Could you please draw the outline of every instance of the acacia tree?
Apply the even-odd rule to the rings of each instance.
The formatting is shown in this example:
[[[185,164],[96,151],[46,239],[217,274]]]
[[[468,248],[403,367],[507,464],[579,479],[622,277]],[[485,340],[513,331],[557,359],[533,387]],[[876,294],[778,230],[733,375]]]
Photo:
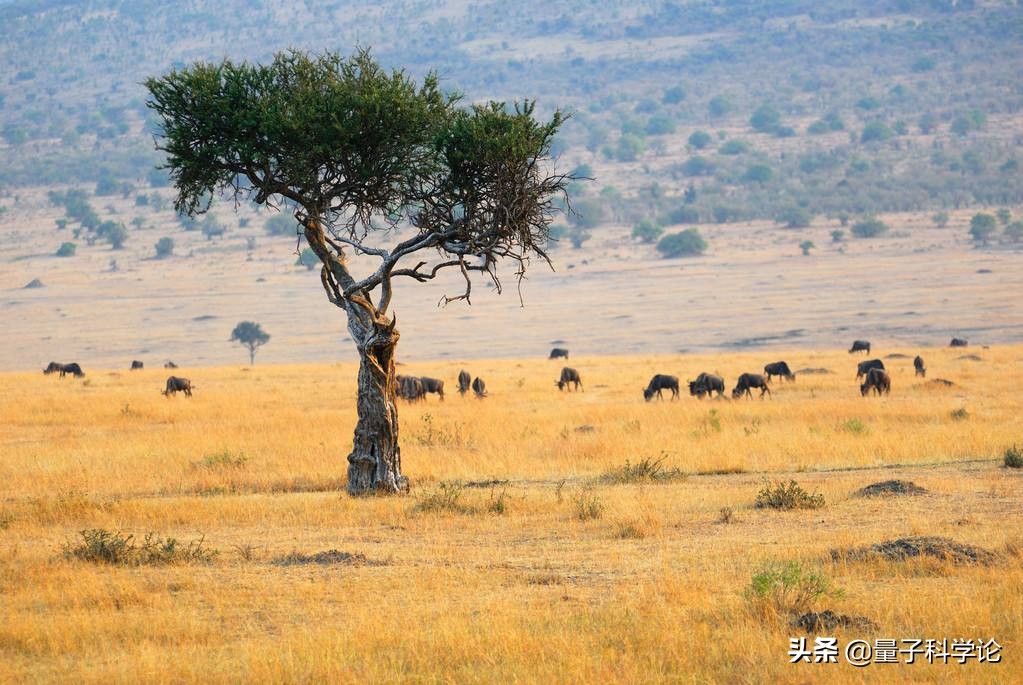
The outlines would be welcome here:
[[[166,167],[177,190],[175,207],[191,216],[207,210],[213,197],[227,193],[273,207],[289,206],[297,222],[297,230],[321,263],[320,280],[329,301],[346,314],[348,330],[359,352],[357,421],[348,469],[349,493],[402,492],[409,486],[401,470],[395,391],[394,357],[399,335],[391,308],[394,279],[406,278],[424,283],[453,268],[464,278],[464,290],[441,301],[470,300],[473,278],[487,277],[501,290],[496,267],[500,261],[511,261],[520,280],[533,257],[549,263],[545,251],[551,222],[571,176],[556,173],[550,160],[551,141],[564,120],[559,111],[546,121],[534,117],[534,103],[458,106],[459,96],[443,93],[433,73],[418,84],[403,71],[384,71],[365,50],[345,59],[333,53],[314,56],[294,51],[277,54],[270,65],[198,63],[145,82],[162,129],[156,148],[167,153]]]
[[[250,356],[250,365],[254,363],[255,350],[270,341],[270,335],[264,331],[259,323],[248,321],[242,321],[234,327],[229,342],[236,342],[248,348]]]

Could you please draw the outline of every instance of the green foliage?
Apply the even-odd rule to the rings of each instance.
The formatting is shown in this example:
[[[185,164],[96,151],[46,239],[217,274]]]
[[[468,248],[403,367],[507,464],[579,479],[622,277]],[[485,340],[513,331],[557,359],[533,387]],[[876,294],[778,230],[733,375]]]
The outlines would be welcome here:
[[[690,228],[683,231],[667,235],[661,238],[657,244],[656,248],[665,258],[671,258],[701,255],[709,245],[696,228]]]
[[[575,226],[580,229],[591,229],[600,225],[606,219],[606,208],[605,203],[598,199],[590,197],[578,198],[574,203],[572,207],[573,213],[569,215],[569,221]]]
[[[109,196],[114,195],[118,192],[119,186],[115,177],[108,173],[103,173],[97,182],[95,190],[95,196]]]
[[[203,537],[184,546],[176,539],[171,537],[163,538],[148,532],[141,543],[136,542],[133,535],[98,528],[80,531],[81,540],[76,544],[68,542],[63,545],[63,556],[67,559],[100,564],[129,566],[160,565],[183,563],[198,563],[211,564],[220,552],[205,547]]]
[[[632,464],[628,459],[622,467],[608,468],[600,478],[602,482],[610,484],[658,483],[676,482],[682,480],[687,477],[683,471],[676,467],[667,468],[664,464],[668,454],[662,453],[658,459],[646,458]]]
[[[939,228],[943,228],[947,226],[950,217],[948,211],[940,211],[932,215],[931,219],[935,226]]]
[[[656,241],[664,231],[663,227],[648,219],[644,219],[634,226],[631,234],[633,238],[645,243],[652,243]]]
[[[1014,445],[1005,451],[1003,459],[1004,465],[1009,468],[1023,468],[1023,449]]]
[[[766,133],[772,133],[776,131],[780,125],[781,119],[780,112],[772,106],[767,104],[762,104],[755,110],[750,119],[750,124],[753,129],[759,132]]]
[[[823,597],[840,598],[844,593],[831,582],[822,572],[810,569],[796,561],[767,563],[754,573],[743,596],[758,613],[777,617],[803,613],[811,609],[815,603]]]
[[[994,232],[997,226],[996,218],[990,214],[982,213],[977,213],[971,219],[969,232],[972,239],[976,242],[982,244],[987,244],[990,237]]]
[[[172,255],[174,247],[174,242],[172,238],[164,236],[160,238],[155,245],[156,258],[163,259]]]
[[[813,219],[813,215],[805,208],[798,206],[790,206],[779,213],[776,220],[785,224],[787,228],[795,229],[808,227]]]
[[[320,260],[311,248],[306,247],[300,253],[295,263],[296,266],[304,266],[308,270],[313,270],[316,266],[320,264]]]
[[[248,348],[250,353],[250,363],[254,360],[254,356],[256,349],[264,345],[269,341],[271,336],[262,329],[260,324],[249,321],[243,321],[238,323],[232,331],[230,339],[231,342],[237,342]]]
[[[690,135],[688,139],[688,144],[699,150],[706,148],[712,141],[711,135],[701,130],[697,130]]]
[[[700,216],[698,210],[687,204],[682,204],[671,210],[666,216],[667,223],[672,225],[679,224],[694,224],[699,222]]]
[[[801,249],[804,256],[810,256],[810,250],[815,248],[815,245],[812,241],[806,240],[799,244],[799,248]]]
[[[708,102],[708,113],[712,119],[719,119],[724,117],[734,111],[734,105],[728,97],[723,95],[717,95]]]
[[[836,229],[831,231],[830,235],[833,243],[840,243],[844,240],[845,234],[843,230],[839,229]]]
[[[632,162],[639,158],[645,150],[645,144],[641,137],[631,133],[621,135],[618,141],[614,153],[616,159],[621,162]]]
[[[673,118],[665,116],[653,116],[648,121],[645,130],[646,134],[654,136],[675,133],[677,126]]]
[[[113,224],[104,232],[103,236],[114,250],[118,250],[122,249],[125,242],[129,236],[129,231],[122,222],[110,222],[108,222]]]
[[[1008,208],[999,208],[996,212],[996,217],[1000,223],[1004,226],[1008,225],[1012,217],[1011,212]]]
[[[241,453],[235,454],[226,450],[219,453],[205,455],[202,460],[195,464],[196,467],[210,470],[233,469],[239,469],[245,466],[249,461],[249,457]]]
[[[63,242],[59,247],[55,254],[59,257],[70,257],[75,255],[77,245],[72,242]]]
[[[742,177],[742,181],[746,183],[752,183],[763,184],[772,180],[774,173],[771,167],[766,164],[753,164],[748,167]]]
[[[581,249],[585,242],[591,239],[591,234],[588,230],[576,229],[569,233],[569,240],[574,249]]]
[[[698,155],[694,155],[686,160],[681,167],[682,173],[687,176],[702,176],[711,174],[714,170],[714,166],[713,162],[705,157]]]
[[[1023,241],[1023,220],[1018,220],[1007,225],[1004,230],[1005,235],[1007,240],[1016,243]]]
[[[737,139],[730,139],[721,145],[717,150],[720,154],[733,156],[743,154],[749,151],[749,145],[744,141]]]
[[[914,72],[919,73],[927,72],[933,70],[935,66],[935,61],[932,57],[926,56],[921,56],[914,61],[911,67]]]
[[[877,142],[888,140],[893,134],[892,130],[884,123],[880,121],[874,121],[867,124],[864,128],[859,139],[862,143]]]
[[[861,238],[872,238],[881,236],[889,230],[888,224],[876,218],[868,218],[854,224],[851,229],[851,233],[855,236]]]
[[[299,231],[299,226],[294,217],[289,214],[279,213],[268,218],[265,223],[265,229],[270,236],[290,236],[294,237]]]
[[[666,89],[662,98],[662,102],[665,104],[677,104],[683,101],[686,97],[686,92],[683,86],[677,85]]]
[[[793,479],[788,482],[780,481],[773,483],[766,483],[758,493],[755,502],[756,508],[791,509],[817,509],[823,507],[825,503],[823,495],[818,493],[809,493],[805,490]]]

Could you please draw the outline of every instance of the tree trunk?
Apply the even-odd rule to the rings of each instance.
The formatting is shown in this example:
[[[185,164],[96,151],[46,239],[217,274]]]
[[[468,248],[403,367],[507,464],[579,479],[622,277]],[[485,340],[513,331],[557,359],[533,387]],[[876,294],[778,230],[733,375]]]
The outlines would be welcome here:
[[[254,356],[255,350],[254,346],[250,346],[249,348],[250,356],[250,366],[255,364],[254,363]]]
[[[357,405],[358,421],[355,429],[353,449],[348,458],[348,491],[352,496],[374,493],[402,493],[408,490],[408,480],[402,475],[398,434],[394,357],[399,335],[393,323],[376,322],[363,330],[360,322],[350,320],[349,329],[357,344],[360,356]]]

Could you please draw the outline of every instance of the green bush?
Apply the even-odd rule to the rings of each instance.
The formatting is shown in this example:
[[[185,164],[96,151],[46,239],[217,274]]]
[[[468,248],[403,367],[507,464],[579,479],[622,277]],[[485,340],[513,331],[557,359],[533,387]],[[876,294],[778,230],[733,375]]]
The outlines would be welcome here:
[[[1014,445],[1007,449],[1004,454],[1004,465],[1009,468],[1023,468],[1023,449],[1022,449]]]
[[[888,225],[882,221],[875,218],[869,218],[856,223],[852,226],[851,233],[857,237],[864,238],[873,238],[885,234],[889,229]]]
[[[808,227],[813,219],[813,215],[805,208],[797,206],[792,206],[783,210],[778,214],[777,219],[780,223],[784,223],[787,228],[795,229]]]
[[[991,235],[995,230],[997,225],[995,217],[989,214],[983,213],[978,213],[973,216],[970,223],[970,235],[973,240],[978,243],[983,244],[987,243]]]
[[[63,547],[63,556],[67,559],[114,565],[136,566],[147,565],[164,565],[178,563],[211,563],[220,552],[204,547],[204,537],[183,546],[173,537],[162,538],[148,532],[140,544],[136,542],[134,536],[98,528],[80,531],[81,540],[77,544],[65,543]]]
[[[648,219],[644,219],[637,224],[633,229],[631,234],[633,238],[645,243],[653,243],[660,237],[664,229],[659,225]]]
[[[759,132],[770,133],[775,131],[780,124],[780,114],[777,109],[764,103],[755,110],[750,119],[750,124],[753,129]]]
[[[884,122],[875,121],[867,124],[862,131],[860,139],[861,143],[877,142],[887,140],[893,136],[893,131]]]
[[[701,130],[697,130],[690,135],[687,143],[697,149],[705,149],[712,141],[711,135]]]
[[[840,598],[844,592],[835,586],[822,572],[810,569],[795,561],[767,563],[754,573],[744,594],[745,598],[756,611],[776,616],[802,613],[811,609],[815,602],[824,597]]]
[[[755,164],[748,167],[741,180],[748,183],[755,183],[762,184],[771,181],[774,175],[771,167],[765,164]]]
[[[746,142],[738,139],[731,139],[722,144],[718,149],[719,154],[734,156],[748,152],[750,148]]]
[[[758,493],[755,502],[756,508],[793,509],[817,509],[822,507],[826,504],[823,495],[818,493],[809,493],[792,479],[787,484],[783,481],[778,481],[774,483],[766,483]]]
[[[167,258],[173,253],[174,245],[174,240],[166,236],[159,239],[155,245],[156,258],[160,259]]]
[[[60,246],[56,252],[56,256],[63,257],[70,257],[75,255],[77,246],[74,242],[63,242]]]
[[[702,254],[708,247],[707,241],[702,237],[697,229],[690,228],[683,231],[665,236],[657,243],[656,249],[666,258],[673,258],[687,256],[694,256]]]

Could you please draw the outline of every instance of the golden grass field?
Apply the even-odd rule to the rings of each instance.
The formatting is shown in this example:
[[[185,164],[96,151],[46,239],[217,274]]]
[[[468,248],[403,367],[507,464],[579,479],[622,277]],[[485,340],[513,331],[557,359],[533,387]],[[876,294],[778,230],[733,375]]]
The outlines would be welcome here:
[[[90,367],[84,380],[27,373],[0,374],[0,681],[125,682],[711,682],[936,681],[1002,683],[1023,681],[1023,564],[1020,557],[1023,472],[1001,465],[1006,448],[1023,443],[1022,346],[890,350],[927,358],[930,378],[949,379],[953,387],[937,387],[913,376],[910,359],[886,359],[894,381],[891,396],[862,398],[853,377],[857,357],[838,350],[643,357],[574,357],[586,391],[560,394],[553,385],[562,364],[541,359],[400,365],[398,372],[442,377],[452,387],[460,367],[486,379],[491,395],[484,401],[457,396],[399,407],[404,471],[414,483],[409,497],[354,499],[342,493],[354,419],[355,365],[268,365],[180,369],[196,386],[194,398],[160,396],[166,371],[108,371]],[[752,575],[766,562],[791,560],[821,571],[845,592],[813,606],[868,617],[878,630],[835,629],[841,644],[852,638],[994,638],[1003,648],[999,664],[789,664],[788,639],[802,633],[743,597]],[[654,372],[677,374],[683,382],[703,370],[720,372],[731,388],[737,375],[776,360],[834,371],[774,385],[774,399],[643,401],[640,391]],[[220,553],[209,563],[124,566],[65,559],[61,548],[89,528],[197,540]],[[939,535],[996,552],[992,565],[956,565],[949,562],[832,561],[828,552],[913,535]],[[765,480],[793,479],[826,499],[820,510],[775,511],[752,506]],[[601,475],[626,463],[660,458],[688,475],[672,482],[610,484]],[[853,495],[862,486],[894,478],[912,480],[929,494],[865,499]],[[331,550],[365,556],[356,564],[282,564],[282,558]],[[455,507],[429,509],[454,481],[463,483]]]

